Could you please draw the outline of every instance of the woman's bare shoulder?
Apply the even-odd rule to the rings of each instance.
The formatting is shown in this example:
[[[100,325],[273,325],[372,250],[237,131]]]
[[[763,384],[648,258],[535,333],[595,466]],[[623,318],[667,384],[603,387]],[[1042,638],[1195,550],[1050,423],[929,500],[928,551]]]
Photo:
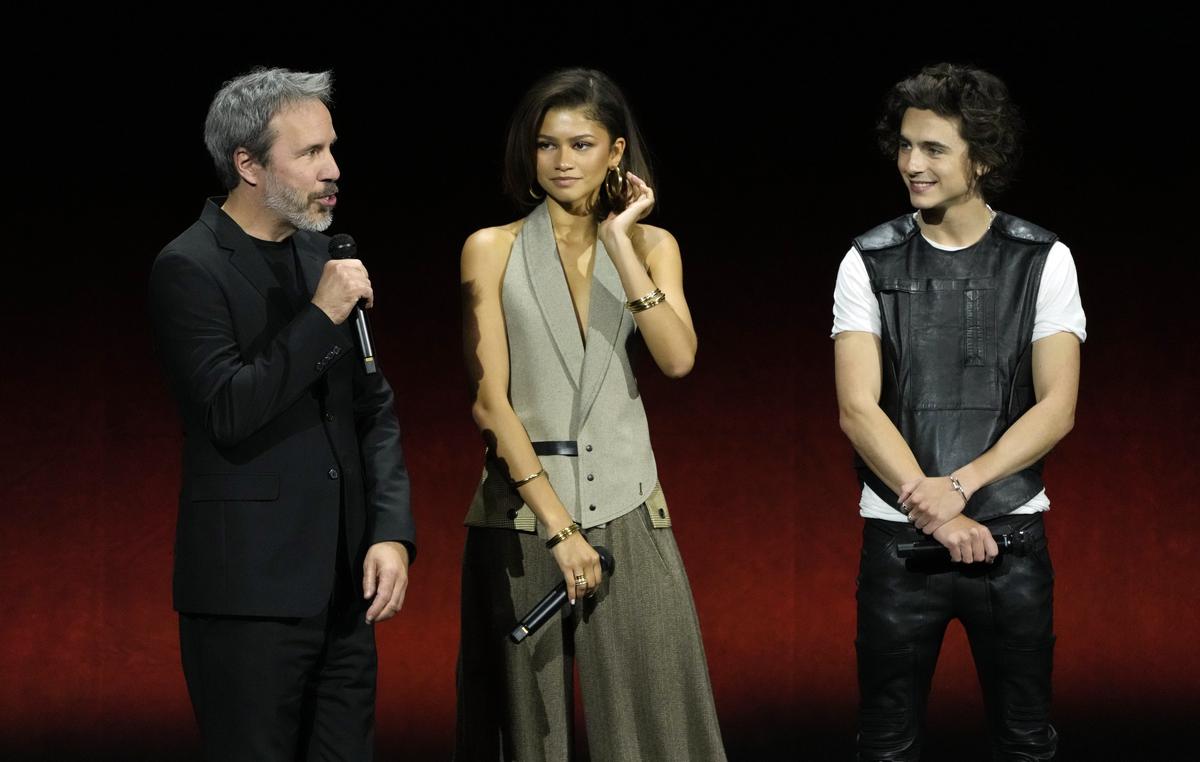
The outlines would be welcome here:
[[[463,246],[461,263],[463,271],[480,272],[502,272],[505,268],[514,242],[525,220],[519,220],[505,225],[483,228],[476,231],[467,238]]]
[[[469,236],[464,245],[464,253],[469,249],[486,254],[508,253],[524,223],[523,219],[503,225],[483,228],[476,231]]]

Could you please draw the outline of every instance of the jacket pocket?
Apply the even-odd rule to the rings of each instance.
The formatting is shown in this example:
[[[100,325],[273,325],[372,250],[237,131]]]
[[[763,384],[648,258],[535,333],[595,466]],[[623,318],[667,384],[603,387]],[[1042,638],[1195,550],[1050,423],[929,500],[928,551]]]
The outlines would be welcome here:
[[[190,479],[190,498],[193,502],[216,501],[273,501],[279,498],[279,476],[274,474],[197,474]]]
[[[963,363],[965,367],[986,365],[989,333],[994,343],[994,331],[989,330],[991,321],[988,320],[988,314],[991,303],[989,290],[969,288],[963,291],[962,309],[963,339]]]
[[[995,325],[995,288],[991,278],[948,279],[944,278],[889,278],[875,284],[886,324],[891,326],[900,362],[898,373],[901,385],[910,389],[906,403],[913,410],[959,410],[966,409],[999,410],[1001,404],[997,365],[997,337]]]

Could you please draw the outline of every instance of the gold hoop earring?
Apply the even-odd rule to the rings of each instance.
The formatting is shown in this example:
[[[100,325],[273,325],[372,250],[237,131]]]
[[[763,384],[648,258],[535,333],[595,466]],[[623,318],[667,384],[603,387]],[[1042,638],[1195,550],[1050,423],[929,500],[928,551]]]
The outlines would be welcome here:
[[[623,202],[624,193],[626,182],[624,175],[619,165],[609,168],[604,181],[604,186],[611,202],[616,203]],[[613,180],[614,174],[616,178],[615,191],[613,185]]]
[[[540,195],[540,196],[535,193],[532,185],[528,189],[529,195],[535,200],[540,201],[545,198],[545,194]]]

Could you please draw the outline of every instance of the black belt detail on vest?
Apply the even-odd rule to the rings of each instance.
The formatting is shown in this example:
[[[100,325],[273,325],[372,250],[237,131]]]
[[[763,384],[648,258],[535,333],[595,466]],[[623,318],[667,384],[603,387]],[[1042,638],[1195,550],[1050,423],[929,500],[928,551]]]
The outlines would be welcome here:
[[[535,453],[540,456],[553,455],[576,457],[578,456],[578,445],[576,441],[535,441],[531,443]]]

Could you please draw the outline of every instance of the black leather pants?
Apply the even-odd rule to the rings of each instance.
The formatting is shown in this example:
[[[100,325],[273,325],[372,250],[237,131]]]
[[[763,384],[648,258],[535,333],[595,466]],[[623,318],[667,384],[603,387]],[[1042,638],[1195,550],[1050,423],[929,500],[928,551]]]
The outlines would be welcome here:
[[[1052,623],[1053,570],[1046,547],[1041,514],[1003,517],[987,523],[993,534],[1024,529],[1029,540],[1025,554],[1002,554],[992,565],[903,560],[896,556],[896,542],[915,539],[920,534],[907,523],[866,520],[857,596],[858,606],[857,646],[860,695],[858,760],[916,760],[920,758],[922,727],[929,688],[947,623],[957,616],[965,627],[984,696],[994,760],[1046,760],[1054,757],[1058,736],[1048,720],[1054,637]]]

